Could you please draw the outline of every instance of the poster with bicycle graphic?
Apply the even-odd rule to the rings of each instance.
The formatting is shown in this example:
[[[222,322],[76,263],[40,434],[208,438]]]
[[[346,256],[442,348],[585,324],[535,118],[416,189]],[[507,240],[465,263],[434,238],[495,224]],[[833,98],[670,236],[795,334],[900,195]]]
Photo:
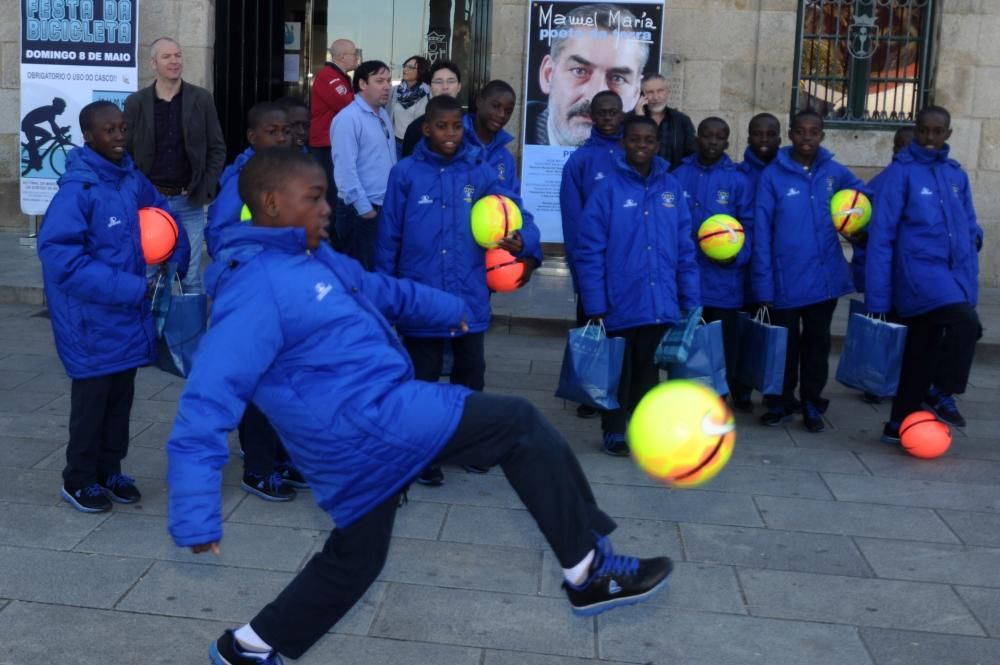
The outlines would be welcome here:
[[[20,81],[21,116],[20,129],[20,202],[22,211],[29,215],[43,215],[56,191],[58,179],[66,171],[68,153],[85,142],[77,120],[81,109],[92,101],[109,100],[122,107],[126,96],[136,90],[138,82],[138,0],[21,0]]]

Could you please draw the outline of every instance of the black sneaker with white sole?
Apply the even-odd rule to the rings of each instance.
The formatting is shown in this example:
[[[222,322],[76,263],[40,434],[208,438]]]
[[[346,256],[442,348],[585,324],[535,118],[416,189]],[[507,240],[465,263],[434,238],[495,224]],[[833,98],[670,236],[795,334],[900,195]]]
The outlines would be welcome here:
[[[252,652],[241,648],[232,630],[226,630],[224,634],[209,646],[209,655],[212,665],[285,665],[280,655],[273,651],[266,653]]]
[[[594,560],[587,578],[582,584],[576,585],[564,581],[563,586],[571,604],[573,613],[579,616],[592,616],[619,606],[636,604],[644,601],[665,587],[674,565],[669,557],[660,557],[643,559],[615,554],[607,537],[600,537],[596,545]]]
[[[112,505],[101,486],[97,483],[81,488],[62,487],[60,493],[61,497],[77,510],[86,513],[97,513],[111,511]]]
[[[138,502],[141,498],[141,494],[136,486],[133,477],[118,473],[113,473],[100,480],[99,478],[99,483],[108,499],[116,503],[123,504],[132,504]]]
[[[284,481],[279,473],[273,472],[265,476],[260,475],[249,472],[244,472],[240,487],[245,491],[267,501],[276,502],[286,502],[295,499],[297,491]]]

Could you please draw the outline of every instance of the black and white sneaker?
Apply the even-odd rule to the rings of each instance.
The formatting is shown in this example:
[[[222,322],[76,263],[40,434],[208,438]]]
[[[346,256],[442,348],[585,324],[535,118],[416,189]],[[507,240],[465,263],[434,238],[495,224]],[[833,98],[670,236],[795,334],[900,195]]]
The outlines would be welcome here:
[[[669,557],[660,557],[643,559],[615,554],[607,537],[600,537],[595,547],[595,556],[587,579],[580,586],[564,581],[563,586],[571,604],[573,613],[579,616],[592,616],[619,606],[636,604],[644,601],[665,587],[674,565]]]
[[[276,472],[263,476],[245,471],[241,483],[242,489],[265,500],[273,502],[285,502],[293,500],[296,496],[296,491],[282,479],[281,475]]]
[[[77,510],[86,513],[96,513],[109,511],[112,507],[111,501],[105,495],[103,488],[97,483],[85,487],[77,488],[62,487],[60,493],[61,497]]]
[[[241,648],[232,630],[226,630],[224,634],[209,646],[209,653],[210,660],[213,665],[285,665],[279,653],[273,651],[265,653],[247,651]]]
[[[123,504],[130,504],[138,502],[141,498],[141,494],[135,485],[135,481],[132,477],[118,473],[112,473],[103,479],[99,479],[99,483],[108,499],[116,503]]]
[[[286,484],[296,489],[305,490],[310,489],[308,483],[300,472],[289,462],[276,464],[276,471],[281,477]]]

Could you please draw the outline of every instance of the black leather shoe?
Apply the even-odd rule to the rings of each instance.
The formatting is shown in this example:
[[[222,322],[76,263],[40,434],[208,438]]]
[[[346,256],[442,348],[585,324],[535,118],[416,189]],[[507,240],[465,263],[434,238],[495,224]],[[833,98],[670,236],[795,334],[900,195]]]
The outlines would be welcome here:
[[[425,468],[417,478],[417,482],[422,485],[434,487],[443,485],[444,476],[440,466],[430,466]]]

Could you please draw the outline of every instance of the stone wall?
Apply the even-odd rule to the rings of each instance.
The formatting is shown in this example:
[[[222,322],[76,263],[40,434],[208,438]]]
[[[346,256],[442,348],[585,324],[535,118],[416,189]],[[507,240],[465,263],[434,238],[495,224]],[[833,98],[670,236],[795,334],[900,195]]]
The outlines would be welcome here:
[[[19,5],[18,0],[0,0],[0,52],[0,229],[28,231],[31,219],[21,214],[19,204],[19,166],[20,162],[19,33],[20,26]],[[140,86],[151,84],[152,76],[148,64],[148,47],[153,40],[161,36],[170,36],[182,43],[185,60],[185,80],[211,89],[215,7],[214,0],[146,0],[141,4],[139,35]]]
[[[797,0],[667,0],[665,36],[661,71],[667,76],[672,94],[670,102],[692,116],[695,123],[711,114],[725,118],[732,127],[730,154],[739,159],[746,144],[746,128],[751,116],[765,110],[786,119],[792,93]],[[981,282],[1000,287],[1000,38],[1000,0],[943,0],[933,99],[953,112],[952,154],[967,169],[974,184],[978,217],[988,236],[981,259]],[[523,86],[526,44],[524,35],[528,0],[494,0],[491,76],[506,79],[520,92]],[[891,131],[828,130],[826,146],[864,179],[873,176],[891,158]],[[517,136],[521,120],[519,104],[509,130]]]

